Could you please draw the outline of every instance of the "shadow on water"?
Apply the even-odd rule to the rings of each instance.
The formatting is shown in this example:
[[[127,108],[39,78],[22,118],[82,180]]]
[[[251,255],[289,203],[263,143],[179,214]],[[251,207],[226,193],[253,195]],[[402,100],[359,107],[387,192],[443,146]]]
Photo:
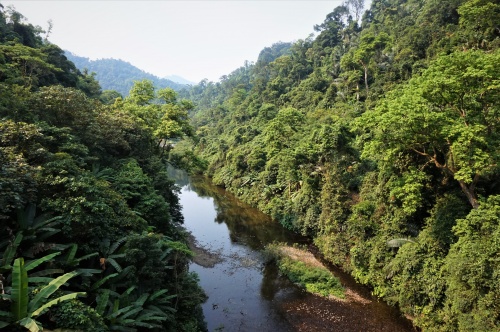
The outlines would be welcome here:
[[[191,264],[189,268],[199,274],[201,285],[209,297],[203,308],[209,331],[270,331],[274,332],[293,331],[413,331],[411,323],[399,315],[397,310],[371,297],[368,289],[355,283],[352,277],[330,266],[332,270],[340,279],[347,289],[359,298],[360,302],[330,300],[306,293],[281,275],[274,264],[267,264],[261,250],[273,241],[308,244],[308,240],[288,231],[269,217],[237,199],[231,194],[202,177],[190,177],[183,171],[169,170],[170,174],[182,188],[180,199],[185,220],[185,227],[194,237],[198,246],[220,258],[215,265]]]

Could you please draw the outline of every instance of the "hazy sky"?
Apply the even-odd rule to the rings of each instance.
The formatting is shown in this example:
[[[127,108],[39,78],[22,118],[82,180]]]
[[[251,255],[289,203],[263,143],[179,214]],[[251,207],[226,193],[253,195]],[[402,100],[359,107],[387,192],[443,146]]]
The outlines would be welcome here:
[[[157,76],[178,75],[195,82],[207,78],[212,81],[216,81],[222,76],[243,65],[245,60],[256,61],[259,52],[265,47],[279,41],[287,42],[306,38],[314,31],[312,26],[323,22],[327,14],[342,2],[341,0],[305,1],[298,0],[258,1],[229,0],[223,1],[175,1],[171,0],[157,1],[88,1],[63,0],[55,1],[0,0],[5,7],[12,5],[27,18],[29,23],[47,28],[49,18],[53,23],[53,29],[48,39],[62,48],[78,55],[93,58],[112,58],[125,60],[138,67]]]

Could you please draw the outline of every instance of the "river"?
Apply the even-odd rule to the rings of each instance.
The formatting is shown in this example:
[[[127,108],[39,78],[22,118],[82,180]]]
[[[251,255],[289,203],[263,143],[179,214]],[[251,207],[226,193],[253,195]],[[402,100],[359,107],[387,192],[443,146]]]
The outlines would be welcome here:
[[[288,231],[259,211],[238,200],[231,194],[202,177],[188,177],[184,172],[170,170],[181,189],[180,198],[185,221],[184,226],[191,233],[198,248],[202,248],[209,259],[195,259],[189,268],[200,276],[200,284],[208,296],[208,300],[203,304],[203,310],[209,331],[252,331],[267,332],[304,331],[414,331],[410,322],[401,316],[398,311],[370,296],[369,290],[362,286],[357,285],[351,277],[331,267],[333,273],[339,278],[350,294],[351,301],[338,301],[325,299],[305,292],[279,274],[275,264],[266,264],[266,259],[262,251],[265,245],[274,241],[306,244],[307,240]]]

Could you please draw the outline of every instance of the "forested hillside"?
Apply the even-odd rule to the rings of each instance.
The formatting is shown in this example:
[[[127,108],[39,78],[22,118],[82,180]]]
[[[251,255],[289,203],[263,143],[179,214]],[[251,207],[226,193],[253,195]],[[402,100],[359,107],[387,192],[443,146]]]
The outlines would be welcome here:
[[[162,140],[193,134],[187,120],[187,113],[193,106],[191,102],[180,100],[172,89],[155,90],[152,81],[142,81],[134,84],[127,98],[108,99],[109,105],[102,103],[101,88],[93,76],[79,71],[65,56],[61,49],[43,38],[44,32],[25,21],[21,13],[0,6],[0,330],[7,331],[54,329],[80,331],[200,331],[205,330],[200,304],[206,299],[197,282],[197,276],[187,271],[191,253],[186,244],[176,186],[167,176],[165,158],[169,152],[163,148]]]
[[[185,87],[185,85],[177,83],[171,80],[155,76],[140,69],[125,61],[117,59],[103,59],[91,60],[88,58],[78,56],[66,51],[64,55],[81,71],[90,74],[95,73],[94,77],[99,83],[104,90],[112,90],[117,91],[123,96],[127,96],[135,81],[147,79],[153,82],[158,89],[165,88],[171,88],[175,90],[179,90]]]
[[[255,63],[247,63],[216,83],[204,81],[183,93],[197,105],[191,114],[197,137],[192,142],[195,153],[193,167],[202,167],[215,183],[224,186],[246,201],[258,207],[289,228],[310,236],[328,260],[342,267],[384,300],[398,307],[425,331],[500,331],[500,184],[498,180],[500,173],[500,4],[495,0],[374,0],[360,19],[362,1],[349,0],[336,8],[314,27],[317,34],[289,45],[278,43],[264,50]]]

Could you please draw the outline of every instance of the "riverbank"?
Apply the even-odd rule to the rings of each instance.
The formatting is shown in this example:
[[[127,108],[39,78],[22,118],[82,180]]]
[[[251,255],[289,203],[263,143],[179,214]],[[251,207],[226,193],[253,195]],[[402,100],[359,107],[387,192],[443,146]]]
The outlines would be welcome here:
[[[410,332],[414,330],[409,322],[403,318],[397,310],[371,296],[369,289],[361,285],[357,285],[352,277],[337,270],[321,258],[307,240],[285,229],[279,224],[257,210],[236,199],[232,194],[212,184],[207,178],[185,178],[182,186],[180,200],[183,210],[185,229],[193,235],[187,236],[191,249],[194,253],[193,262],[190,266],[190,271],[197,273],[201,284],[209,299],[202,306],[209,331],[259,331],[263,332],[324,331],[387,331]],[[299,255],[313,264],[325,266],[338,277],[345,290],[344,299],[326,298],[309,293],[302,289],[281,274],[275,264],[267,264],[268,260],[263,252],[265,247],[272,242],[287,243],[290,256]],[[298,242],[308,253],[295,251],[293,245]]]
[[[217,264],[223,262],[223,257],[221,253],[216,251],[211,251],[207,248],[200,245],[196,239],[191,233],[187,233],[187,241],[189,249],[193,252],[192,262],[206,268],[213,268]]]
[[[324,271],[326,271],[341,284],[340,280],[333,274],[327,266],[316,257],[313,253],[306,249],[282,244],[272,244],[267,247],[267,251],[272,257],[280,259],[287,258],[293,261],[303,263],[309,270],[314,269],[318,269]],[[371,300],[364,295],[342,284],[335,296],[335,294],[330,294],[327,296],[323,296],[330,300],[351,303],[368,304]],[[322,296],[323,295],[311,291],[311,293]]]
[[[276,303],[285,319],[290,325],[294,331],[302,332],[315,331],[321,332],[334,331],[384,331],[391,332],[402,331],[402,325],[394,324],[388,320],[384,322],[374,314],[360,314],[364,312],[374,312],[384,316],[388,314],[386,310],[380,311],[385,305],[367,293],[365,289],[361,290],[357,287],[351,287],[350,283],[343,284],[343,296],[322,296],[315,294],[283,299],[277,299]],[[307,249],[282,244],[280,245],[272,245],[275,252],[279,250],[279,254],[292,260],[301,262],[308,266],[327,270],[331,268],[321,261],[314,253]],[[224,261],[224,257],[221,253],[199,244],[192,234],[188,234],[189,247],[194,253],[193,262],[208,269]],[[405,324],[405,331],[417,330],[412,328],[410,324]]]
[[[319,294],[303,299],[298,303],[291,301],[284,303],[283,309],[290,324],[294,327],[295,331],[352,331],[402,331],[402,325],[385,324],[370,314],[360,315],[360,312],[377,312],[384,304],[366,292],[366,289],[359,289],[359,287],[351,287],[351,283],[342,283],[343,291],[342,296],[336,296],[331,294],[327,296],[320,296]],[[281,244],[270,244],[265,251],[272,256],[284,258],[300,262],[312,269],[321,269],[331,272],[331,267],[327,266],[319,257],[309,249]],[[404,330],[416,330],[408,320]],[[386,311],[380,313],[386,316]],[[337,277],[335,273],[331,274]]]

